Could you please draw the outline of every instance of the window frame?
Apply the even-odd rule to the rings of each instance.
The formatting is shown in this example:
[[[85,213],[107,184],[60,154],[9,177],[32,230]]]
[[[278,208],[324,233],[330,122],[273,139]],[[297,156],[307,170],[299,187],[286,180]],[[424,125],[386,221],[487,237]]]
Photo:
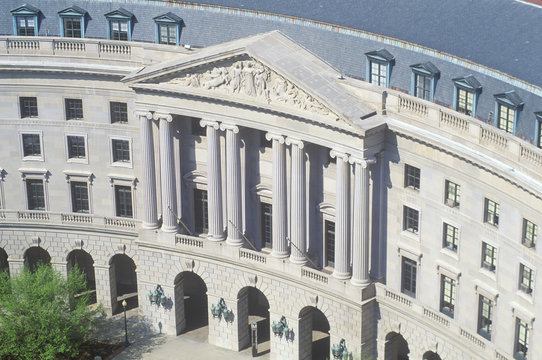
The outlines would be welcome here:
[[[542,148],[542,112],[534,112],[536,121],[535,125],[536,129],[536,134],[537,136],[535,140],[535,143],[537,147]]]
[[[180,45],[180,38],[182,22],[182,18],[170,12],[153,18],[155,25],[155,43],[159,44],[176,45]],[[172,27],[175,29],[175,43],[169,43],[170,38],[169,31],[168,29],[168,38],[167,42],[162,42],[161,29],[162,26]]]
[[[38,106],[37,97],[35,96],[19,96],[19,114],[21,119],[36,118],[40,117],[39,116],[39,110]],[[29,110],[24,110],[28,108],[24,105],[25,100],[26,101],[32,99],[35,101],[35,106],[31,104],[31,109]],[[35,108],[35,112],[34,113],[33,108]]]
[[[415,235],[419,235],[420,229],[420,211],[409,206],[405,205],[403,205],[403,223],[402,230],[406,232],[411,233]],[[410,220],[414,220],[414,218],[409,216],[409,211],[413,211],[417,213],[416,222],[415,227],[408,225],[410,224]]]
[[[418,262],[406,256],[401,256],[401,293],[416,299],[417,288]],[[406,266],[404,265],[408,265],[408,268],[411,270],[410,275],[406,280],[406,270],[405,272]]]
[[[499,227],[500,205],[499,203],[486,197],[484,203],[484,223],[491,225],[497,228]]]
[[[410,66],[412,70],[411,79],[411,95],[424,100],[433,102],[437,83],[440,76],[440,72],[438,68],[430,62],[426,62],[424,63],[416,64]],[[428,92],[428,99],[425,98],[425,96],[419,96],[418,91],[419,77],[424,77],[424,84],[423,89]],[[429,80],[429,84],[425,83],[425,79]],[[430,89],[425,89],[427,84]]]
[[[21,156],[22,161],[37,161],[44,162],[44,152],[43,135],[43,131],[19,131],[20,146],[20,150]],[[37,135],[39,139],[40,155],[25,155],[25,146],[24,141],[25,135]]]
[[[496,271],[497,261],[497,247],[494,246],[485,241],[482,241],[481,264],[481,268],[482,268],[493,273],[497,272]]]
[[[529,248],[536,249],[536,245],[538,234],[538,225],[525,218],[523,218],[522,236],[521,241],[523,245]]]
[[[10,11],[12,15],[12,19],[13,33],[14,36],[39,36],[39,22],[41,11],[37,8],[30,5],[25,4],[14,9]],[[26,25],[30,18],[34,23],[33,34],[19,35],[20,19],[24,19]],[[24,27],[28,29],[28,26]]]
[[[192,189],[193,193],[194,225],[194,230],[195,234],[208,234],[209,230],[209,216],[208,195],[208,190],[196,186]],[[201,212],[201,217],[202,221],[201,224],[198,220],[198,213]],[[198,198],[197,194],[201,194],[201,198]]]
[[[367,82],[374,84],[378,86],[382,86],[388,88],[390,87],[390,80],[391,76],[392,68],[394,64],[395,60],[394,56],[385,49],[381,49],[365,53],[366,57],[366,78]],[[378,65],[379,71],[378,77],[378,82],[375,83],[373,80],[373,65]],[[381,69],[385,69],[385,73],[383,77],[381,74]],[[380,80],[384,77],[384,81]]]
[[[110,136],[109,140],[110,146],[110,162],[112,166],[121,167],[132,168],[133,166],[132,161],[133,163],[132,142],[132,138],[114,136]],[[114,141],[118,141],[127,142],[128,146],[127,150],[129,155],[129,160],[127,161],[117,160],[116,157],[114,145]]]
[[[457,290],[457,280],[444,274],[440,274],[440,302],[439,306],[440,312],[450,317],[450,318],[454,318],[455,312],[455,306]],[[450,286],[450,294],[447,296],[445,291],[447,282]],[[448,297],[449,301],[446,300],[446,297]]]
[[[514,345],[514,359],[519,360],[526,360],[528,355],[529,341],[531,327],[527,321],[525,321],[521,318],[516,316],[515,328]],[[524,329],[523,336],[521,336],[521,330],[522,324]]]
[[[460,190],[461,186],[458,184],[450,180],[446,179],[445,182],[445,190],[444,201],[447,206],[455,208],[456,207],[460,207]],[[450,191],[452,187],[453,187],[453,191]]]
[[[106,17],[107,29],[107,40],[132,41],[132,27],[133,23],[134,15],[130,12],[121,7],[104,15]],[[123,33],[122,24],[126,24],[126,39],[121,39],[121,33]],[[113,24],[118,24],[119,28],[118,30],[113,30]],[[114,31],[118,31],[118,39],[115,40]]]
[[[88,153],[87,138],[87,134],[73,133],[66,133],[65,136],[65,145],[66,161],[69,163],[77,163],[88,164]],[[70,143],[69,138],[72,137],[82,138],[84,147],[85,155],[84,157],[70,157]]]
[[[61,37],[70,38],[85,38],[85,29],[86,23],[87,11],[79,7],[74,5],[58,12],[59,18],[60,27],[60,31]],[[80,33],[79,36],[71,36],[67,35],[66,21],[79,21],[80,30],[79,28]]]
[[[110,119],[110,124],[128,124],[129,120],[128,115],[128,106],[127,102],[117,101],[110,101],[109,103],[109,107],[110,113],[109,111]],[[114,111],[114,107],[118,105],[122,105],[126,108],[123,114],[123,110],[119,111]],[[116,117],[122,118],[125,114],[126,121],[121,120],[123,119],[119,119]],[[118,116],[117,115],[113,114],[118,114]]]
[[[23,185],[23,191],[25,198],[25,208],[30,211],[49,211],[48,181],[50,174],[48,170],[44,169],[23,168],[18,170],[21,174],[21,177]],[[29,203],[28,190],[28,180],[38,180],[42,181],[43,186],[44,206],[44,210],[36,210],[30,209]]]
[[[495,301],[492,299],[482,294],[478,294],[478,318],[477,333],[491,342],[493,326],[494,318],[494,305]],[[484,316],[484,312],[488,312],[486,316]],[[487,307],[487,309],[483,308]]]
[[[518,290],[528,295],[532,295],[534,290],[534,270],[530,267],[521,262],[519,268],[519,279]]]
[[[503,93],[494,95],[495,101],[495,113],[494,126],[499,129],[511,134],[515,135],[517,123],[518,123],[519,115],[523,107],[524,103],[515,91],[510,91]],[[510,119],[508,115],[506,120],[507,120],[506,128],[504,130],[501,126],[501,109],[505,107],[509,116],[510,110],[514,111],[513,115],[513,119]],[[510,132],[509,125],[511,120],[512,124],[512,128]]]
[[[404,170],[404,187],[407,188],[417,191],[421,190],[420,189],[421,175],[421,169],[411,165],[405,163]]]
[[[85,172],[81,172],[69,170],[64,172],[67,185],[68,199],[68,206],[71,213],[84,214],[93,214],[93,203],[92,188],[94,177],[93,173]],[[87,211],[75,211],[73,192],[73,183],[82,183],[86,184],[87,196]]]
[[[272,249],[273,228],[272,207],[272,203],[265,201],[259,200],[260,224],[260,248],[263,249],[263,248],[268,249]],[[268,218],[270,219],[270,224],[269,228],[270,230],[268,237],[267,234],[266,228],[265,226],[266,220],[265,218],[266,214],[269,214]],[[265,211],[266,206],[270,208],[269,212]],[[269,236],[269,241],[270,242],[266,241]],[[266,246],[269,244],[271,246]]]
[[[324,245],[324,267],[333,268],[335,267],[335,255],[336,235],[336,224],[334,219],[325,218],[323,219]],[[328,228],[332,225],[333,227],[332,232]],[[333,234],[332,239],[330,235],[331,233]],[[331,247],[332,251],[329,251]]]
[[[83,100],[80,98],[64,98],[64,105],[65,117],[66,121],[72,121],[70,120],[80,121],[84,120],[84,115]],[[80,104],[80,109],[75,109],[69,108],[71,104],[73,104],[76,103]],[[71,110],[76,112],[75,117],[72,117],[73,114],[70,114]],[[81,117],[77,117],[77,112],[80,112]]]
[[[453,110],[459,112],[468,116],[475,117],[476,115],[479,96],[482,91],[482,86],[473,75],[468,75],[460,78],[451,79],[454,83],[454,87]],[[459,106],[461,91],[464,91],[467,95],[469,92],[472,96],[472,107],[471,112],[472,113],[468,114],[468,110],[465,105],[465,111],[460,111],[462,110]]]
[[[133,177],[115,176],[110,176],[111,194],[112,212],[112,216],[116,217],[137,219],[137,209],[136,189],[137,179]],[[122,186],[131,188],[131,205],[132,215],[131,217],[118,215],[118,209],[116,189],[117,186]]]
[[[459,234],[459,228],[446,222],[443,222],[443,248],[447,249],[456,253],[458,252]],[[452,233],[452,242],[447,241],[450,237],[448,231],[449,228],[453,229]],[[453,247],[448,246],[449,242],[452,246]]]

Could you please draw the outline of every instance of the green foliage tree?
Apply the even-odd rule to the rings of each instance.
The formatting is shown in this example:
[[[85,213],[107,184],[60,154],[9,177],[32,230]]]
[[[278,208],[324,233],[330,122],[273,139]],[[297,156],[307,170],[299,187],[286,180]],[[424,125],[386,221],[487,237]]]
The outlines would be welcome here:
[[[90,331],[99,319],[96,315],[101,311],[101,307],[92,309],[88,306],[90,293],[86,290],[85,274],[75,268],[69,273],[67,279],[48,265],[41,265],[33,272],[25,268],[20,275],[10,278],[7,272],[0,272],[0,359],[53,359],[59,355],[71,357],[77,355],[79,346],[88,340]]]

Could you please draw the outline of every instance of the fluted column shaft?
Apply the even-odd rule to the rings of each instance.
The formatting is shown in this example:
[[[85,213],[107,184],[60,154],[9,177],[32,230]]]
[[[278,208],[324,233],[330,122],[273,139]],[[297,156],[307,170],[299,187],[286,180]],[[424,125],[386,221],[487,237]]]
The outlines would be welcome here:
[[[175,213],[176,207],[176,195],[174,169],[173,148],[173,143],[171,133],[171,125],[172,119],[171,115],[163,115],[154,113],[154,117],[160,121],[160,155],[161,175],[162,222],[162,230],[165,232],[177,232],[177,217]]]
[[[353,250],[352,259],[352,284],[359,286],[363,286],[370,283],[369,273],[370,267],[370,205],[369,166],[376,161],[373,159],[358,159],[351,157],[349,162],[355,164],[354,200],[352,246]]]
[[[144,228],[151,229],[155,229],[159,227],[158,220],[156,188],[156,182],[154,156],[154,149],[152,129],[152,114],[149,112],[138,112],[137,114],[140,120],[140,131],[142,144],[141,148],[142,158],[142,182],[144,205],[144,216],[142,226]]]
[[[200,126],[206,127],[207,149],[207,167],[208,189],[208,218],[209,222],[208,239],[215,241],[220,241],[224,240],[224,234],[222,208],[222,194],[221,171],[220,140],[218,133],[219,126],[217,122],[202,120]]]
[[[221,124],[220,129],[226,131],[226,148],[227,164],[226,168],[227,202],[227,217],[228,221],[227,228],[227,243],[233,246],[242,246],[243,240],[242,206],[241,173],[240,157],[239,128],[233,125]]]
[[[272,204],[272,217],[273,221],[272,244],[272,256],[279,258],[283,258],[288,256],[287,229],[287,208],[286,169],[285,146],[284,137],[268,133],[266,136],[267,140],[272,140],[273,162]]]
[[[350,168],[347,155],[332,150],[330,155],[337,158],[336,165],[336,209],[335,232],[335,243],[334,266],[333,276],[340,279],[346,279],[350,277],[349,264],[349,213],[349,180]]]
[[[287,145],[291,145],[292,166],[291,179],[291,249],[290,262],[298,264],[305,264],[307,260],[305,256],[306,243],[305,230],[306,223],[305,214],[305,196],[306,192],[305,185],[305,176],[304,143],[300,141],[288,138],[286,140]]]

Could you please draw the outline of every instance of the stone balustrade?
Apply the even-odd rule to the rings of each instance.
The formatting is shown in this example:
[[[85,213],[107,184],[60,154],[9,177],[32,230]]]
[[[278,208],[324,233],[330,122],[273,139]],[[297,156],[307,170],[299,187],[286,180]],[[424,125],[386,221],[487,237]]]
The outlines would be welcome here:
[[[301,275],[303,278],[307,278],[314,281],[324,284],[328,284],[329,280],[329,275],[326,274],[320,271],[306,267],[302,267],[301,270]]]
[[[205,241],[200,238],[196,236],[187,235],[183,234],[176,234],[175,239],[175,244],[178,245],[186,247],[199,248],[204,248]]]
[[[49,225],[53,226],[58,225],[79,227],[133,232],[134,233],[139,230],[140,221],[134,219],[114,217],[103,217],[89,214],[67,213],[61,213],[42,211],[20,210],[22,211],[0,210],[0,223],[19,223],[32,224]]]
[[[239,248],[239,259],[247,259],[247,260],[265,264],[267,259],[266,258],[266,254],[256,251],[248,249],[243,248]]]

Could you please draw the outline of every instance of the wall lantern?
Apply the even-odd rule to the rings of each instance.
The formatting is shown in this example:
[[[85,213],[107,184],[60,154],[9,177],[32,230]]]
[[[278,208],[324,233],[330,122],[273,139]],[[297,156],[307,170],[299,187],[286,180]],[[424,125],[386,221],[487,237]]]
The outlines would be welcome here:
[[[334,359],[343,359],[345,360],[349,358],[349,356],[347,348],[344,339],[341,339],[338,345],[333,345],[331,350],[334,357]]]
[[[159,306],[161,305],[164,306],[167,300],[167,299],[162,288],[158,283],[155,288],[154,292],[149,292],[148,296],[150,303]]]
[[[287,322],[285,316],[281,316],[281,317],[278,323],[277,322],[273,322],[271,326],[274,334],[276,336],[282,337],[284,334],[284,336],[287,341],[290,340],[293,335],[293,331],[288,327]]]
[[[228,310],[224,300],[223,298],[220,298],[218,303],[216,304],[218,305],[211,305],[210,309],[213,316],[213,318],[217,318],[221,319],[223,316],[226,321],[230,313],[230,310]]]

